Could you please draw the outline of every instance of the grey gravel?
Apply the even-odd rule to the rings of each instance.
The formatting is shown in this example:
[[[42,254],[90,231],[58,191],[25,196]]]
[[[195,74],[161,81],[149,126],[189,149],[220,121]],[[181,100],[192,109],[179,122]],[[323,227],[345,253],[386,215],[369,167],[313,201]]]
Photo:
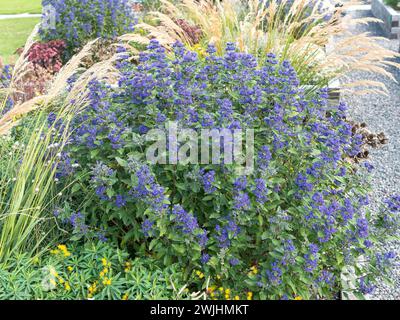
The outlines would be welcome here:
[[[394,76],[398,83],[386,77],[380,75],[355,73],[351,75],[351,79],[366,79],[384,82],[389,91],[389,95],[385,96],[374,94],[363,95],[361,96],[346,94],[341,99],[349,105],[349,117],[359,122],[365,122],[372,132],[378,133],[383,131],[389,137],[389,144],[379,149],[371,150],[371,162],[375,168],[372,173],[372,179],[373,191],[370,196],[371,201],[370,208],[372,212],[376,212],[383,200],[394,194],[400,194],[400,77],[400,71],[394,68],[389,70]],[[397,260],[394,267],[392,268],[390,277],[393,284],[387,284],[383,281],[379,281],[379,284],[372,295],[366,297],[368,299],[391,300],[396,299],[400,299],[400,240],[382,244],[381,251],[395,251],[397,255]],[[368,31],[375,36],[383,36],[384,33],[379,24],[371,23],[366,26],[359,26],[352,30],[355,33]],[[385,47],[397,51],[399,50],[399,40],[381,41]],[[355,16],[372,16],[371,10],[357,10],[350,13]],[[400,63],[400,58],[396,62]]]

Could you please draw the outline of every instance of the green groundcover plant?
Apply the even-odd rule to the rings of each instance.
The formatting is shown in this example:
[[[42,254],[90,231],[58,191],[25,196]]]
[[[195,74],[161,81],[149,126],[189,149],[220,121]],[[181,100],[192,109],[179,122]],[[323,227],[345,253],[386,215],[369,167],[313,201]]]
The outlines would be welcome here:
[[[176,43],[173,55],[168,55],[154,39],[137,64],[131,62],[127,53],[120,47],[117,67],[122,74],[118,84],[112,86],[100,81],[91,81],[89,103],[74,119],[68,145],[59,155],[56,180],[63,193],[63,205],[54,208],[54,215],[64,227],[74,234],[72,240],[95,237],[101,241],[117,243],[135,257],[150,257],[163,268],[177,264],[183,268],[182,275],[192,291],[205,290],[210,298],[234,299],[336,299],[340,289],[340,273],[345,265],[355,266],[359,294],[373,291],[372,280],[393,262],[394,254],[375,254],[376,235],[369,212],[364,208],[368,202],[365,177],[371,166],[367,163],[357,169],[349,160],[360,152],[361,136],[353,134],[351,126],[345,119],[346,105],[328,106],[327,91],[323,90],[311,98],[305,97],[294,70],[286,60],[280,65],[273,54],[268,55],[265,64],[259,64],[253,55],[238,52],[233,44],[229,43],[223,57],[215,56],[215,48],[210,45],[206,59]],[[169,121],[176,121],[179,129],[254,129],[255,153],[255,170],[249,175],[238,175],[237,164],[186,164],[154,165],[147,162],[146,151],[151,143],[144,136],[151,129],[165,130]],[[64,124],[55,112],[48,115],[49,126],[59,128]],[[398,205],[396,210],[383,214],[379,221],[387,220],[398,211]],[[368,268],[358,263],[360,259],[368,261]],[[63,185],[73,184],[65,193]]]
[[[68,247],[62,244],[38,258],[33,259],[25,254],[14,256],[7,268],[0,268],[0,300],[17,299],[58,299],[71,300],[96,299],[129,300],[148,299],[188,298],[188,293],[185,289],[178,271],[180,267],[176,265],[165,269],[160,269],[149,259],[130,259],[127,253],[109,244],[99,243],[88,243],[78,246]]]

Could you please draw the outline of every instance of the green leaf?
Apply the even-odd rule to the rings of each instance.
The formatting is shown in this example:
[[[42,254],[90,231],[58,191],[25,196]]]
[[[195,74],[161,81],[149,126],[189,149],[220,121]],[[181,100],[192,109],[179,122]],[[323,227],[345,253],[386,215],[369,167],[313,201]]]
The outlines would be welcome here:
[[[122,159],[118,157],[115,158],[118,164],[123,167],[127,167],[128,164],[127,161]]]

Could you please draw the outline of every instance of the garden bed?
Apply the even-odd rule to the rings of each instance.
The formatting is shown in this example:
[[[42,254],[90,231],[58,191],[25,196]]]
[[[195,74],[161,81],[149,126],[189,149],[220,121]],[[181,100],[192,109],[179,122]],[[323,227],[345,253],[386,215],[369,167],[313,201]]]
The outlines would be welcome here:
[[[383,28],[387,34],[390,39],[400,39],[400,10],[395,9],[390,6],[385,4],[382,0],[372,0],[371,8],[373,15],[383,21]]]
[[[388,143],[386,135],[370,133],[365,122],[357,123],[348,117],[349,106],[343,103],[343,93],[383,92],[386,88],[383,82],[359,80],[348,83],[342,80],[352,72],[369,70],[373,73],[388,76],[387,67],[396,55],[366,33],[348,37],[346,6],[321,10],[313,0],[277,4],[272,3],[235,1],[185,0],[185,6],[175,0],[162,8],[153,0],[132,7],[134,1],[118,0],[44,0],[43,6],[52,5],[57,13],[53,28],[48,28],[51,10],[44,12],[42,25],[29,38],[16,65],[0,65],[0,205],[0,299],[25,299],[132,300],[151,299],[268,300],[363,299],[375,289],[377,279],[393,267],[394,254],[376,252],[377,245],[386,240],[400,223],[400,195],[386,195],[376,213],[367,210],[371,186],[368,179],[374,167],[368,162],[369,148]],[[14,25],[0,44],[11,46],[16,29]],[[363,91],[357,89],[361,84],[369,87]],[[0,23],[13,24],[11,18]],[[139,8],[145,14],[138,18]]]

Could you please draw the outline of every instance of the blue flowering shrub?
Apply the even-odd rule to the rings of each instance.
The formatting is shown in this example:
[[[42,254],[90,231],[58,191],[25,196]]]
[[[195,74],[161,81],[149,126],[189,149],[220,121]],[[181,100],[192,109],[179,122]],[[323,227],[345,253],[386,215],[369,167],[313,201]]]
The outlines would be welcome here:
[[[115,38],[120,35],[132,31],[134,22],[132,10],[129,0],[43,0],[42,4],[45,9],[43,14],[41,27],[39,31],[42,40],[47,41],[60,39],[66,41],[67,45],[67,58],[73,55],[81,47],[91,40],[98,38]],[[54,18],[55,28],[52,25]]]
[[[130,62],[128,53],[121,52],[116,66],[122,74],[118,84],[112,86],[99,81],[91,81],[88,106],[73,119],[69,144],[60,156],[61,162],[57,170],[57,178],[65,205],[55,209],[55,215],[65,227],[72,231],[75,239],[86,236],[117,242],[135,256],[150,256],[161,265],[168,266],[177,263],[183,267],[183,276],[194,290],[206,289],[210,298],[261,299],[336,298],[340,288],[340,273],[344,265],[356,265],[357,274],[363,275],[365,284],[375,275],[357,267],[357,258],[362,256],[375,264],[378,259],[373,254],[375,237],[369,225],[371,219],[364,206],[369,202],[364,189],[366,169],[360,168],[357,172],[349,159],[360,153],[361,136],[353,134],[351,126],[345,119],[346,106],[342,104],[332,107],[327,104],[327,90],[322,90],[312,98],[305,97],[293,68],[288,62],[278,63],[273,54],[269,54],[265,64],[260,65],[253,55],[238,52],[233,44],[228,44],[224,57],[216,56],[214,47],[209,47],[207,57],[202,59],[179,44],[175,44],[172,58],[154,39],[137,64]],[[168,121],[176,121],[179,129],[254,129],[255,167],[251,174],[241,175],[237,169],[238,164],[151,164],[146,161],[146,150],[153,143],[144,138],[150,129],[165,130]],[[64,125],[52,112],[48,119],[50,128]]]
[[[7,94],[5,91],[9,88],[10,83],[12,76],[12,67],[9,65],[2,66],[0,61],[0,115],[2,115],[9,111],[13,105],[13,101],[12,100]]]

